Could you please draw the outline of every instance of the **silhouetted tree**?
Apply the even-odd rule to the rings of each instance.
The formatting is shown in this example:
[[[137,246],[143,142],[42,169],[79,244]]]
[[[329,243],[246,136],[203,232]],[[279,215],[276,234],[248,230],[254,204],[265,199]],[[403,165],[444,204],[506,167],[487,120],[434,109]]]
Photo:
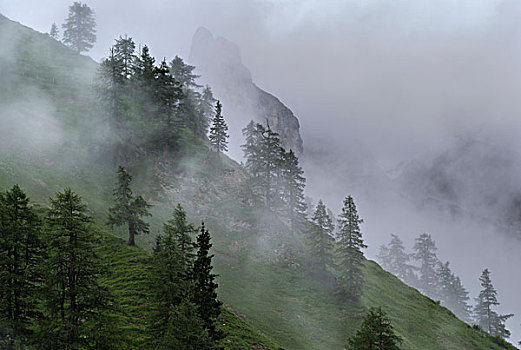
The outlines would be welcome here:
[[[218,153],[223,152],[228,150],[227,146],[228,142],[227,140],[229,136],[227,133],[228,127],[221,113],[222,107],[221,102],[217,100],[215,117],[213,119],[212,126],[210,130],[209,138],[210,142],[217,152]]]
[[[341,285],[348,298],[352,300],[358,300],[362,293],[364,281],[363,271],[364,257],[362,249],[368,247],[363,243],[362,234],[360,230],[360,225],[363,221],[358,215],[356,206],[352,196],[347,196],[344,200],[342,212],[339,217],[338,222],[339,227],[337,249],[340,259],[341,274],[340,279]]]
[[[57,40],[59,39],[59,31],[57,26],[56,23],[53,23],[51,26],[50,33],[49,31],[49,36],[54,39]]]
[[[334,229],[334,225],[331,218],[327,213],[326,208],[322,200],[319,200],[312,218],[313,225],[311,227],[311,233],[310,231],[312,249],[318,257],[320,266],[324,271],[326,268],[326,264],[331,262],[331,254],[334,244],[334,239],[332,236]]]
[[[79,53],[86,51],[93,47],[96,40],[95,29],[96,24],[95,22],[93,10],[85,4],[78,2],[74,2],[72,6],[69,7],[69,13],[65,22],[62,26],[64,30],[63,35],[63,42],[70,47]]]
[[[497,296],[497,292],[493,286],[490,277],[490,273],[488,269],[484,269],[479,279],[483,288],[476,299],[476,305],[474,311],[476,321],[480,327],[492,335],[498,336],[502,338],[508,338],[511,332],[507,330],[505,326],[505,322],[508,318],[513,317],[513,314],[503,315],[497,314],[492,308],[498,305]]]
[[[193,73],[195,67],[187,64],[183,61],[183,59],[176,55],[174,59],[170,63],[170,70],[172,75],[181,85],[182,89],[189,89],[201,87],[195,81],[199,76]]]
[[[468,293],[462,284],[460,278],[456,276],[451,270],[449,266],[449,262],[443,263],[440,262],[438,270],[439,290],[439,296],[443,305],[452,311],[459,318],[468,323],[472,323],[471,314],[472,309],[468,303],[469,298]]]
[[[403,242],[397,235],[391,234],[391,240],[388,246],[384,246],[380,247],[380,251],[378,257],[379,262],[381,262],[384,268],[399,278],[406,283],[411,285],[416,283],[415,282],[414,266],[410,264],[411,254],[406,253]]]
[[[281,154],[282,158],[280,163],[280,173],[283,190],[281,195],[288,209],[288,214],[290,221],[292,232],[296,232],[300,224],[304,222],[307,205],[305,201],[304,191],[306,180],[304,177],[304,172],[299,164],[298,158],[292,150],[286,152],[281,148]]]
[[[438,298],[438,281],[436,269],[439,261],[435,253],[437,249],[431,235],[425,233],[416,238],[414,248],[415,252],[414,257],[420,264],[419,270],[418,287],[422,292],[433,298]]]
[[[371,308],[368,312],[363,322],[361,327],[353,337],[349,339],[347,346],[348,349],[357,350],[399,350],[402,339],[396,334],[386,313],[380,308]]]
[[[222,303],[218,300],[216,291],[218,286],[215,280],[216,275],[212,273],[212,260],[213,256],[209,252],[212,246],[210,242],[211,238],[209,232],[205,228],[203,223],[198,236],[196,244],[197,252],[196,258],[193,265],[192,278],[194,285],[192,302],[196,305],[198,314],[203,321],[204,325],[210,336],[217,346],[219,341],[224,338],[224,334],[216,328],[216,323],[221,311],[221,307]]]
[[[115,226],[127,225],[128,227],[129,236],[128,245],[135,245],[135,236],[143,233],[145,234],[149,233],[149,224],[143,221],[142,217],[151,215],[148,210],[151,207],[142,196],[133,197],[134,196],[130,187],[132,179],[132,177],[123,166],[119,166],[117,172],[118,180],[118,184],[113,193],[115,205],[109,209],[108,225]]]

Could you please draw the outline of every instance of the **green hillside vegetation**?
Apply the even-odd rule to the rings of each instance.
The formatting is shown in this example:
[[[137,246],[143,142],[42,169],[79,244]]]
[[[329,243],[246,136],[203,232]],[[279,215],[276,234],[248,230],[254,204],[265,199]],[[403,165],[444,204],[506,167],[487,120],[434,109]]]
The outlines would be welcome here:
[[[98,64],[87,57],[76,54],[49,37],[0,16],[0,68],[8,73],[1,76],[0,119],[9,128],[0,130],[0,189],[5,190],[17,182],[34,202],[47,207],[49,198],[68,185],[85,200],[97,224],[103,232],[100,253],[112,271],[102,282],[114,293],[122,312],[117,314],[118,323],[134,348],[146,347],[143,331],[146,317],[144,277],[152,245],[177,203],[183,204],[191,222],[204,221],[212,235],[215,270],[218,274],[219,298],[227,307],[221,315],[222,327],[228,334],[225,343],[227,349],[342,349],[348,338],[356,333],[368,308],[381,306],[390,318],[397,333],[403,340],[402,349],[516,349],[510,345],[460,321],[450,311],[406,285],[371,261],[365,261],[363,269],[365,282],[359,303],[349,303],[338,293],[337,272],[329,266],[325,272],[316,266],[316,258],[310,252],[309,243],[302,229],[292,232],[292,219],[262,205],[250,186],[252,179],[242,166],[223,155],[216,157],[205,137],[199,137],[187,127],[180,128],[179,142],[168,159],[157,153],[138,156],[125,164],[135,178],[134,189],[151,203],[150,234],[136,237],[137,247],[125,246],[128,234],[123,228],[111,229],[105,225],[115,183],[116,165],[105,153],[107,117],[100,109],[94,86]],[[41,124],[20,126],[15,121],[21,118],[40,120]],[[41,121],[42,113],[48,117]]]

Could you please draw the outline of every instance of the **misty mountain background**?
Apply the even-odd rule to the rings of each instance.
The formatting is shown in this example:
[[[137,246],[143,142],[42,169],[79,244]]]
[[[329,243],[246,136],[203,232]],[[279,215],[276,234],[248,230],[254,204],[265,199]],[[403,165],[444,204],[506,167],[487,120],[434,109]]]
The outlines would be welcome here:
[[[500,313],[516,313],[506,324],[512,332],[511,342],[517,342],[521,336],[521,306],[518,301],[520,282],[518,268],[521,264],[519,223],[521,202],[521,117],[521,46],[520,3],[513,0],[463,1],[406,1],[395,3],[380,1],[287,1],[281,2],[259,1],[149,1],[128,6],[125,1],[88,1],[96,13],[98,40],[90,54],[97,62],[106,57],[115,37],[128,34],[138,43],[149,43],[158,59],[180,53],[189,63],[192,36],[201,25],[207,28],[216,36],[226,38],[240,50],[240,64],[249,71],[252,83],[275,96],[298,117],[303,143],[303,161],[308,181],[308,193],[316,202],[320,197],[337,213],[344,195],[353,193],[359,204],[359,212],[366,222],[362,228],[369,247],[367,256],[374,259],[379,245],[390,241],[390,233],[400,234],[410,250],[416,236],[424,232],[431,233],[437,244],[440,260],[448,260],[474,298],[479,290],[478,275],[483,268],[489,267],[501,302]],[[46,33],[53,22],[62,24],[71,1],[0,0],[0,13]],[[231,156],[240,161],[240,127],[250,119],[241,115],[241,122],[231,127]],[[234,106],[224,104],[223,115],[232,121]],[[53,107],[48,105],[40,122],[47,126]],[[36,125],[34,139],[53,140],[39,134]]]

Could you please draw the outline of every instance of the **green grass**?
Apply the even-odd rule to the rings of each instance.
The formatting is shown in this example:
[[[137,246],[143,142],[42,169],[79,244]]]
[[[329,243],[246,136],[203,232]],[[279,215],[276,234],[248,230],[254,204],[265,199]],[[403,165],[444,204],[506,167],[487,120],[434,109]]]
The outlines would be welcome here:
[[[127,236],[123,228],[110,231],[114,236],[105,234],[100,252],[113,272],[102,280],[116,295],[121,310],[117,319],[124,327],[127,341],[133,348],[146,347],[143,334],[146,318],[146,288],[144,278],[149,247],[178,202],[187,209],[190,220],[198,223],[203,219],[212,234],[220,299],[243,317],[224,310],[222,322],[229,331],[227,347],[231,349],[275,349],[279,347],[267,338],[290,350],[322,349],[327,350],[342,349],[346,341],[358,328],[367,309],[373,306],[381,306],[389,315],[397,331],[404,339],[403,349],[499,349],[508,347],[482,332],[473,329],[456,318],[452,313],[384,271],[375,262],[367,262],[365,271],[366,283],[361,303],[357,305],[349,304],[339,296],[334,273],[317,271],[310,262],[304,237],[289,234],[283,218],[252,206],[255,200],[248,191],[247,176],[237,163],[223,156],[220,162],[211,156],[205,143],[186,134],[180,143],[184,151],[171,165],[158,167],[155,159],[137,160],[129,170],[135,175],[134,192],[145,196],[152,204],[151,235],[137,238],[138,247],[127,247],[123,243]],[[116,169],[103,161],[102,148],[97,147],[96,104],[91,86],[96,68],[96,63],[86,57],[75,54],[48,37],[0,17],[0,38],[16,52],[15,59],[0,53],[0,66],[10,72],[0,79],[4,88],[0,94],[0,107],[26,119],[37,118],[41,111],[33,106],[34,98],[26,96],[25,91],[37,91],[36,95],[51,105],[50,110],[64,137],[59,147],[39,148],[37,142],[28,147],[29,138],[17,139],[0,133],[0,189],[6,189],[17,183],[25,189],[34,202],[43,205],[49,204],[47,198],[68,185],[85,199],[97,224],[109,232],[105,225]],[[18,101],[15,107],[10,106],[14,98]]]

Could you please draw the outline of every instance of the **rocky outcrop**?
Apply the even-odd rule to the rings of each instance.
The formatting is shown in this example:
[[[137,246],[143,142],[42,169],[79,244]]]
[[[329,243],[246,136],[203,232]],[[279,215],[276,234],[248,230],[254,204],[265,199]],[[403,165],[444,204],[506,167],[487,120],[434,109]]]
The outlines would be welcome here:
[[[207,83],[212,87],[214,94],[223,104],[225,115],[232,131],[242,129],[251,119],[264,124],[269,123],[270,127],[280,135],[281,142],[284,148],[293,150],[298,154],[303,154],[303,143],[299,131],[300,126],[297,118],[290,109],[285,106],[281,101],[271,94],[261,89],[253,82],[250,71],[242,63],[239,49],[233,42],[221,37],[214,37],[210,31],[200,27],[193,36],[189,62],[197,67],[197,72],[201,77],[202,82]]]

